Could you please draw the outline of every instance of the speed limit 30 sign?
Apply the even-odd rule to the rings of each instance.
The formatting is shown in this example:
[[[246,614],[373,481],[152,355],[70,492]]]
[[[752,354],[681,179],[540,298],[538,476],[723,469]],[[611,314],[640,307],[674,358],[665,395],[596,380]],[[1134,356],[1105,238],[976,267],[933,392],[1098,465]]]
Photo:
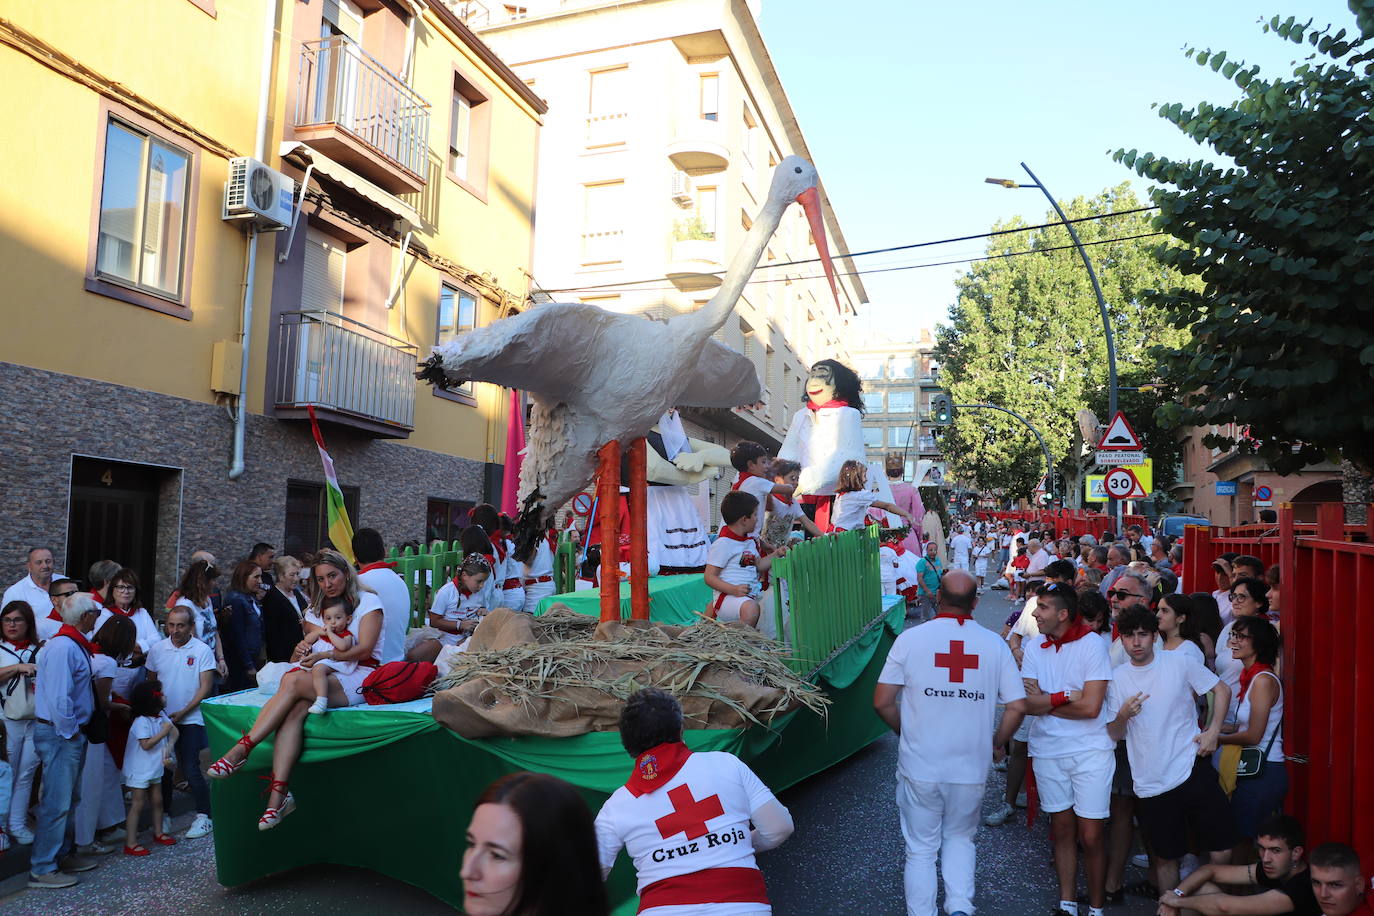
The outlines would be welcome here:
[[[1140,487],[1133,472],[1123,467],[1117,467],[1106,474],[1103,482],[1105,490],[1110,497],[1116,499],[1127,499]]]

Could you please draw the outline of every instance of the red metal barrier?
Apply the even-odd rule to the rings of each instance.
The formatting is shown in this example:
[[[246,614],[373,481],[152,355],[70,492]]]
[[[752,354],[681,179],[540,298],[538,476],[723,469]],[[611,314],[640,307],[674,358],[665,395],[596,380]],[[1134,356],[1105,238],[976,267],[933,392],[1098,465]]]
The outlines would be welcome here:
[[[1304,822],[1310,846],[1329,841],[1349,842],[1366,862],[1374,859],[1374,782],[1374,665],[1357,655],[1358,647],[1374,644],[1374,543],[1357,543],[1350,539],[1368,534],[1364,526],[1344,526],[1341,504],[1320,507],[1317,526],[1294,525],[1291,505],[1281,508],[1278,526],[1263,526],[1263,532],[1224,531],[1192,526],[1185,533],[1184,589],[1211,591],[1214,578],[1209,565],[1219,554],[1229,551],[1257,556],[1266,563],[1280,566],[1285,711],[1283,728],[1290,783],[1286,809]]]

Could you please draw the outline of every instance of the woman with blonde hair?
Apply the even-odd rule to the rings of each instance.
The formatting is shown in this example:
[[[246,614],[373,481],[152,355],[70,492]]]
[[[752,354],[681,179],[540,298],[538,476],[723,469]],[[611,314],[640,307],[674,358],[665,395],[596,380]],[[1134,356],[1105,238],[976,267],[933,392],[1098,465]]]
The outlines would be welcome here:
[[[357,662],[357,670],[328,678],[328,708],[356,705],[364,702],[359,687],[382,657],[382,605],[376,594],[361,586],[352,565],[338,552],[326,549],[316,554],[311,583],[311,608],[305,615],[305,636],[297,646],[292,659],[304,659],[324,628],[318,612],[326,600],[342,599],[353,617],[350,628],[356,640],[351,648],[327,652],[330,661]],[[259,830],[271,830],[297,806],[289,790],[289,777],[302,752],[304,724],[317,697],[311,670],[301,667],[284,674],[276,693],[263,705],[250,731],[207,771],[212,778],[226,778],[240,771],[253,747],[275,732],[267,808],[257,822]]]

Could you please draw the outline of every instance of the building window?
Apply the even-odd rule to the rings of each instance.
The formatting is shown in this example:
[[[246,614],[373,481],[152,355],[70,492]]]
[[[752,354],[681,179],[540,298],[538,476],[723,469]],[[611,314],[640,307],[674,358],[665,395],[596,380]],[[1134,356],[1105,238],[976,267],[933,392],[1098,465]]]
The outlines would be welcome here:
[[[458,539],[462,530],[469,525],[469,512],[476,504],[470,501],[452,500],[431,498],[427,500],[426,517],[426,542],[431,543],[436,540],[448,543]]]
[[[630,92],[630,76],[628,66],[614,68],[594,71],[589,74],[589,87],[586,146],[590,148],[625,144]]]
[[[288,481],[286,507],[285,534],[281,553],[299,558],[315,553],[323,547],[331,546],[328,535],[328,515],[326,491],[323,484],[293,480]],[[361,522],[358,511],[359,488],[351,486],[342,486],[345,508],[355,529]]]
[[[893,357],[891,364],[892,377],[898,379],[911,379],[915,378],[916,371],[915,361],[911,359],[899,358]]]
[[[622,258],[625,220],[625,182],[621,180],[584,185],[584,222],[582,262],[587,265],[619,262]]]
[[[884,413],[884,393],[881,391],[872,391],[864,394],[865,405],[869,413]]]
[[[94,268],[95,277],[175,302],[183,298],[183,263],[188,227],[187,200],[192,160],[189,152],[169,144],[123,120],[109,116],[106,129],[98,231]]]
[[[877,449],[882,447],[883,443],[883,427],[878,427],[864,426],[863,431],[865,448],[870,449]]]
[[[865,380],[880,380],[884,377],[883,362],[881,359],[868,359],[859,361],[858,369],[860,377]]]
[[[718,221],[718,189],[714,187],[697,187],[695,197],[695,218],[705,239],[713,240],[717,239]]]
[[[490,107],[487,96],[472,83],[454,70],[448,145],[446,165],[448,176],[485,201],[489,153],[490,121]]]
[[[887,445],[892,448],[904,448],[907,446],[909,437],[913,442],[915,437],[910,427],[904,426],[892,426],[888,428],[888,440]]]
[[[719,120],[720,105],[719,74],[712,73],[700,75],[700,118],[704,120],[715,121]]]
[[[474,293],[445,284],[441,284],[438,306],[438,323],[435,344],[441,346],[476,328],[478,320],[478,299]],[[470,381],[450,389],[450,393],[456,393],[472,397],[474,393],[473,385]]]
[[[914,391],[888,391],[887,396],[888,412],[895,413],[909,413],[914,410],[915,398]]]
[[[343,312],[343,307],[347,254],[345,246],[341,241],[312,227],[308,228],[304,247],[301,304],[302,311],[325,311],[338,314]]]

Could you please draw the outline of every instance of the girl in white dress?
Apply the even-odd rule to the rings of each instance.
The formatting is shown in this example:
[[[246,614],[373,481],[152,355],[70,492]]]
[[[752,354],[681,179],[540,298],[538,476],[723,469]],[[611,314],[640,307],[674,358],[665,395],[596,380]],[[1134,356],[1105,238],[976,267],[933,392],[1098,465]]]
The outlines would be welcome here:
[[[124,784],[130,789],[131,797],[125,828],[126,834],[124,853],[131,856],[148,856],[150,851],[138,843],[139,822],[145,803],[151,802],[151,819],[154,842],[164,846],[175,845],[176,839],[162,833],[163,807],[161,784],[165,768],[175,763],[171,750],[178,737],[178,731],[164,711],[165,703],[158,682],[145,679],[132,690],[131,711],[133,719],[125,752],[123,770]]]
[[[311,647],[311,654],[301,660],[300,667],[310,669],[317,696],[316,700],[307,711],[314,715],[324,714],[328,707],[328,678],[332,675],[352,675],[358,670],[358,662],[351,660],[338,660],[334,658],[335,652],[346,652],[356,644],[356,640],[348,628],[352,618],[347,605],[342,598],[326,599],[319,615],[324,625],[324,631]]]
[[[850,459],[844,462],[840,471],[836,495],[831,514],[832,529],[836,532],[864,527],[869,508],[875,508],[893,513],[905,519],[908,524],[914,524],[911,515],[893,503],[877,499],[877,494],[867,489],[867,469],[864,462]]]
[[[995,550],[991,536],[983,536],[981,542],[973,551],[974,569],[974,575],[977,580],[979,591],[984,588],[989,560]]]

